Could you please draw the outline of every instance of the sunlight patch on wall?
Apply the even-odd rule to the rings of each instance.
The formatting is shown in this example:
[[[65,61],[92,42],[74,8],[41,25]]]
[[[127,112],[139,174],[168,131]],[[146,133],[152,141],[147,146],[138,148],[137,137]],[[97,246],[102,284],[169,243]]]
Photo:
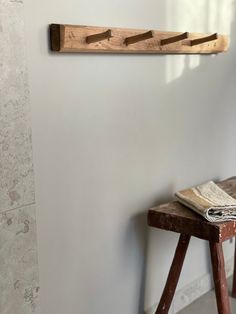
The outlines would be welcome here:
[[[172,56],[174,55],[169,55],[167,56],[166,69],[166,82],[169,83],[176,79],[177,79],[182,76],[183,72],[184,72],[185,68],[186,55]]]
[[[167,20],[166,24],[169,30],[174,31],[186,32],[184,31],[195,32],[212,33],[216,32],[224,34],[230,35],[231,27],[233,20],[233,16],[235,9],[236,0],[228,0],[224,1],[220,0],[200,0],[193,2],[186,0],[166,0],[166,16]],[[167,56],[166,77],[166,82],[169,83],[181,77],[187,71],[195,69],[201,64],[201,59],[205,56],[195,55],[181,55],[176,57],[172,56]]]

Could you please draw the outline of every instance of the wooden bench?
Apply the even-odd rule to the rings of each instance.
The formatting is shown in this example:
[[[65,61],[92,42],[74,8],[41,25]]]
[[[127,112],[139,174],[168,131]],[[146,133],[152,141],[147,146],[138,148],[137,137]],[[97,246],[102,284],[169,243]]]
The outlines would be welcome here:
[[[179,241],[162,296],[156,311],[155,314],[167,314],[169,310],[176,288],[182,268],[185,257],[191,236],[194,236],[201,239],[209,241],[213,274],[218,312],[220,314],[231,314],[226,278],[223,252],[222,247],[222,243],[227,240],[236,236],[236,221],[233,221],[221,223],[211,223],[181,204],[175,201],[150,209],[148,213],[148,224],[153,227],[180,233]],[[232,177],[217,184],[230,195],[236,199],[236,177]],[[236,298],[236,257],[235,260],[232,296]]]

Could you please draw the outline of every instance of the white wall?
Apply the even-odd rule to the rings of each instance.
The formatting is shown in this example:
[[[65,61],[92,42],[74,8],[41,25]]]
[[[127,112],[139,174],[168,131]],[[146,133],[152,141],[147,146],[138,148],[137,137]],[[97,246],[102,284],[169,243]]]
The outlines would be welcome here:
[[[220,1],[158,0],[143,1],[129,0],[104,0],[32,1],[26,0],[25,20],[28,37],[28,51],[33,119],[33,143],[36,174],[36,195],[38,207],[39,258],[41,282],[41,306],[43,314],[143,314],[145,292],[145,309],[149,308],[158,301],[161,293],[177,240],[176,234],[146,228],[146,212],[151,205],[171,199],[175,190],[211,179],[221,179],[235,174],[234,120],[235,112],[235,40],[229,53],[216,56],[166,56],[53,54],[49,52],[47,37],[47,26],[51,23],[62,23],[144,28],[183,31],[223,32],[230,33],[236,30],[234,22],[235,12],[235,0]],[[199,240],[193,238],[179,287],[181,288],[209,272],[207,247]],[[226,244],[227,258],[232,257],[232,245]]]

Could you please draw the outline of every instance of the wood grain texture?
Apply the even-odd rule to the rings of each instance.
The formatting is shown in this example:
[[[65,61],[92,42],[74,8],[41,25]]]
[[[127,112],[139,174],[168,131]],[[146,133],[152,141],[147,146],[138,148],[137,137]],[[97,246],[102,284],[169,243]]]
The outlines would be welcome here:
[[[217,302],[218,314],[231,314],[230,304],[229,301],[227,284],[225,270],[224,258],[223,254],[222,243],[218,243],[210,242],[210,245],[211,257],[213,274],[215,287],[216,300]]]
[[[232,221],[219,223],[212,223],[207,221],[199,215],[178,202],[174,201],[156,207],[149,210],[148,215],[148,224],[153,227],[176,232],[186,234],[210,241],[219,243],[236,236],[236,221]],[[221,188],[234,198],[236,198],[236,177],[232,177],[217,184],[221,187]]]
[[[182,234],[181,233],[179,240],[174,257],[168,276],[164,290],[160,301],[156,311],[155,314],[167,314],[171,305],[174,295],[178,282],[186,254],[187,250],[190,240],[190,236]]]
[[[50,46],[52,51],[60,51],[60,40],[61,32],[61,28],[59,24],[52,24],[50,27]]]
[[[118,28],[85,26],[60,24],[52,24],[50,27],[51,50],[59,52],[73,52],[108,53],[136,53],[159,54],[206,54],[217,53],[227,51],[228,47],[228,37],[223,35],[218,35],[218,39],[197,45],[191,47],[191,41],[212,35],[210,34],[189,33],[189,37],[180,41],[174,42],[170,40],[170,44],[161,45],[161,40],[165,40],[183,34],[178,32],[170,32],[154,30],[126,29]],[[87,37],[106,32],[109,28],[111,31],[112,37],[108,39],[88,44],[86,40]],[[125,44],[126,37],[127,38],[147,33],[152,31],[153,37],[128,45]]]

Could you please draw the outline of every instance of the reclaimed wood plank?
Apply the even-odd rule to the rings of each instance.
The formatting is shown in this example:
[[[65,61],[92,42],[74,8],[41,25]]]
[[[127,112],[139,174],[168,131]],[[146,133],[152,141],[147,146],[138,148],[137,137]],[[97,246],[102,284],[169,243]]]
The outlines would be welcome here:
[[[100,27],[62,24],[50,24],[50,32],[51,50],[58,52],[84,52],[97,53],[136,53],[159,54],[207,54],[224,52],[228,50],[229,41],[227,35],[218,35],[212,42],[212,40],[202,43],[202,39],[207,37],[211,38],[212,34],[192,33],[188,33],[188,38],[182,38],[184,40],[174,41],[170,38],[183,35],[179,32],[171,32],[155,30],[145,30],[120,28]],[[128,38],[136,38],[141,36],[144,39],[140,41],[134,40],[128,40]],[[192,46],[192,42],[197,42],[193,40],[198,40],[199,44]],[[109,33],[111,36],[104,37],[99,35]],[[87,38],[91,38],[92,35],[94,40],[87,40]],[[163,41],[167,44],[169,38],[169,44],[162,45]],[[132,44],[127,45],[127,40]],[[149,34],[149,36],[144,36],[142,34],[146,35]]]

